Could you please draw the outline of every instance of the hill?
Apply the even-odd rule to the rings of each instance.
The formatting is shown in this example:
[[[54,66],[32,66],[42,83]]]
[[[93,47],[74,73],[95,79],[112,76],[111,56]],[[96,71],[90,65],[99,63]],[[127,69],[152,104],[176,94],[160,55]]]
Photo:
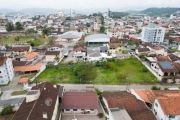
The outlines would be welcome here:
[[[58,14],[58,12],[59,10],[51,8],[25,8],[27,9],[23,9],[18,12],[20,12],[28,14]]]
[[[151,16],[169,16],[169,15],[174,13],[180,10],[180,8],[172,8],[166,7],[168,8],[149,8],[142,11],[141,12],[141,13],[150,15]]]
[[[126,12],[112,12],[113,19],[114,18],[119,18],[124,17],[130,14]]]
[[[15,12],[14,10],[4,8],[0,8],[0,14],[3,14]]]

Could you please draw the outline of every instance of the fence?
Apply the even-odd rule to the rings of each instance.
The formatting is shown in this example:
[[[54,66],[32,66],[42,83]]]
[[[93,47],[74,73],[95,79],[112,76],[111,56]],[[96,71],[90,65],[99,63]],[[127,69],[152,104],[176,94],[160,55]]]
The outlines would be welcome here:
[[[43,65],[41,69],[34,77],[30,79],[31,82],[37,78],[35,77],[37,77],[46,69],[46,65]]]

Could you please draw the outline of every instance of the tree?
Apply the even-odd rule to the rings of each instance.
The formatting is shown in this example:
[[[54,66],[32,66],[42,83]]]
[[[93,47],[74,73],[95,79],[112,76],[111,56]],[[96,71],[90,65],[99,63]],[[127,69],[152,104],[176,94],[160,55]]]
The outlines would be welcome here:
[[[71,17],[68,17],[64,20],[68,20],[71,21]]]
[[[153,86],[152,86],[151,90],[161,90],[161,87]]]
[[[90,27],[90,23],[86,23],[86,27]]]
[[[1,115],[6,115],[14,113],[13,112],[13,106],[9,105],[5,105],[3,109],[2,110]]]
[[[6,30],[9,31],[15,30],[14,29],[13,24],[10,22],[9,21],[6,25]]]
[[[92,81],[93,80],[96,78],[97,74],[96,73],[95,64],[91,62],[87,62],[81,61],[77,63],[77,65],[74,70],[75,74],[79,79],[83,81],[88,80]]]
[[[100,27],[100,32],[103,33],[105,32],[105,27],[103,26]]]
[[[56,56],[54,59],[55,59],[58,63],[60,59],[59,56]]]
[[[105,17],[101,16],[101,24],[104,25],[104,18]]]
[[[51,32],[50,28],[46,28],[46,26],[42,31],[43,34],[45,35],[49,35]]]
[[[15,41],[19,41],[20,39],[20,37],[18,35],[16,38],[15,36]]]
[[[23,30],[23,27],[21,23],[19,22],[14,23],[16,24],[16,30]]]

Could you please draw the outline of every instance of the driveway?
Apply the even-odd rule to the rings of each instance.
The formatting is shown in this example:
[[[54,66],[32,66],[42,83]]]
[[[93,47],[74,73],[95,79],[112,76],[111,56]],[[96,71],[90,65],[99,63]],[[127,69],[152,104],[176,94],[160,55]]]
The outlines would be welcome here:
[[[66,58],[65,57],[63,61],[65,62],[74,61],[73,52],[74,51],[70,51],[67,57]]]

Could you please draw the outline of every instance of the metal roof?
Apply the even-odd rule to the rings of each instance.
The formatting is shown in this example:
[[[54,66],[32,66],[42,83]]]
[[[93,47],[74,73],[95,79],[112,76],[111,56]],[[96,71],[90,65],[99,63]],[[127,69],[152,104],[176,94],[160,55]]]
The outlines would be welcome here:
[[[105,34],[94,34],[89,36],[88,36],[85,38],[85,42],[110,42],[110,38]]]
[[[159,62],[159,63],[163,69],[174,69],[173,66],[169,63],[171,62]]]
[[[20,97],[22,98],[17,98],[4,100],[0,100],[0,106],[3,106],[8,104],[12,105],[13,103],[13,105],[21,103],[24,101],[25,97]]]

